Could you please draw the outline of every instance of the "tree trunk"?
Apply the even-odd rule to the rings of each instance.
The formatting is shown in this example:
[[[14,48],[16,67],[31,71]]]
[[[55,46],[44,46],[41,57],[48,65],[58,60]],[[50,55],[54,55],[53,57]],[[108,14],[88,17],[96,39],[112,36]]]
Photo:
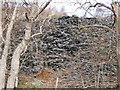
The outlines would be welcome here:
[[[2,46],[1,48],[2,44],[2,36],[3,32],[2,27],[2,0],[0,0],[0,55],[1,57],[2,50]],[[1,59],[2,58],[0,58],[0,59]]]
[[[28,20],[32,20],[27,22],[26,23],[26,28],[28,29],[25,30],[25,34],[24,38],[20,44],[18,45],[13,54],[11,65],[10,76],[8,78],[7,84],[7,88],[12,88],[12,90],[15,86],[16,78],[18,77],[19,67],[19,61],[20,63],[19,59],[21,54],[24,50],[29,42],[29,41],[31,37],[31,31],[32,27],[31,27],[33,22],[35,21],[33,20],[37,20],[36,19],[41,12],[47,7],[52,0],[50,0],[47,2],[46,3],[43,7],[44,8],[40,9],[40,10],[37,14],[36,13],[34,17],[34,13],[31,13],[30,15],[30,19]]]
[[[27,28],[25,32],[25,36],[21,43],[18,45],[13,54],[11,65],[11,68],[10,75],[7,82],[7,88],[14,88],[15,83],[17,76],[18,78],[19,66],[19,60],[21,53],[22,53],[29,42],[31,35],[31,23],[27,23],[26,25],[26,29]]]
[[[2,27],[2,0],[0,0],[0,63],[2,60],[1,61],[2,48],[2,32],[3,34]],[[3,88],[4,88],[4,83],[3,79],[4,81],[4,77],[2,80],[0,78],[0,90]],[[2,68],[1,63],[0,64],[0,68]],[[1,74],[1,69],[0,72]]]
[[[8,53],[8,51],[10,44],[11,33],[13,26],[16,15],[17,8],[18,4],[17,4],[13,12],[13,14],[9,25],[8,28],[6,35],[5,45],[3,50],[2,59],[0,59],[0,90],[5,87],[5,76],[6,68],[6,64]]]
[[[2,0],[0,0],[0,58],[1,60],[2,52],[3,39],[2,35],[3,35],[2,22]]]

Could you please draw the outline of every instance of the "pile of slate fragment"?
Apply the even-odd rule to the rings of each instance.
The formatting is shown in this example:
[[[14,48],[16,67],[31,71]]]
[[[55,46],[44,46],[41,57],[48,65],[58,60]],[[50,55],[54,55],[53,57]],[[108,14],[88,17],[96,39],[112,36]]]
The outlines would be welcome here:
[[[111,60],[112,59],[116,60],[116,50],[113,48],[111,48],[116,46],[116,37],[114,33],[106,29],[102,28],[88,28],[82,29],[80,28],[81,26],[98,24],[102,25],[112,26],[113,22],[107,21],[100,21],[95,18],[82,18],[65,16],[60,18],[55,18],[49,21],[52,23],[54,23],[54,24],[56,28],[55,30],[51,30],[48,27],[46,31],[45,29],[43,35],[37,37],[31,41],[29,46],[26,52],[21,56],[21,60],[25,59],[24,60],[24,64],[22,68],[22,69],[26,67],[26,71],[31,71],[35,69],[36,68],[32,69],[31,68],[39,66],[39,64],[43,63],[49,67],[55,70],[61,70],[69,67],[75,65],[73,64],[84,62],[84,64],[88,62],[93,60],[93,62],[97,59],[99,64],[100,62],[100,57],[102,61],[104,59],[108,60],[107,59]],[[35,26],[32,28],[36,29],[36,33],[39,28],[37,25],[33,25]],[[28,67],[25,66],[29,65],[28,66]],[[36,43],[37,45],[34,44]]]
[[[94,24],[101,25],[105,25],[109,27],[112,27],[113,23],[113,21],[106,20],[98,20],[95,18],[79,18],[75,16],[65,16],[58,18],[54,18],[50,20],[49,19],[49,23],[52,23],[53,26],[49,25],[48,26],[44,28],[43,33],[42,35],[36,37],[31,40],[26,51],[22,56],[21,54],[20,61],[21,65],[20,68],[20,72],[27,73],[35,73],[39,71],[44,67],[47,67],[52,69],[56,71],[60,71],[65,70],[71,68],[75,70],[79,67],[84,67],[82,73],[76,72],[78,76],[82,74],[85,75],[91,75],[95,74],[95,72],[103,71],[106,76],[112,74],[110,75],[116,76],[117,68],[116,70],[117,66],[116,43],[116,34],[109,30],[104,28],[90,27],[92,28],[83,28],[81,29],[82,26],[91,25],[96,25]],[[11,50],[9,56],[11,59],[11,55],[14,49],[21,41],[24,35],[24,31],[25,27],[23,24],[23,26],[18,29],[13,33],[12,38],[13,43],[11,43]],[[40,27],[39,26],[39,22],[37,22],[33,25],[32,30],[33,28],[32,33],[35,33],[39,32]],[[54,26],[54,31],[53,29]]]

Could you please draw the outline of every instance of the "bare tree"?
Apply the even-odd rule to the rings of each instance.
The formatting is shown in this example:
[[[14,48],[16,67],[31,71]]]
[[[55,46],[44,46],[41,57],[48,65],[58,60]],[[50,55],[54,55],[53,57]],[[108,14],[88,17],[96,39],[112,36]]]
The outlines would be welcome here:
[[[27,16],[27,12],[26,15],[27,19],[28,18],[28,22],[26,22],[26,27],[25,34],[24,38],[20,44],[18,45],[13,54],[11,65],[10,75],[8,79],[7,86],[7,88],[14,88],[14,85],[16,81],[17,76],[18,78],[19,66],[19,61],[20,63],[19,59],[21,54],[27,46],[31,38],[31,31],[32,27],[31,27],[33,22],[36,20],[38,19],[36,18],[40,15],[38,14],[42,14],[41,13],[49,4],[52,0],[50,0],[47,2],[46,3],[43,7],[43,8],[40,9],[38,13],[34,15],[32,12],[29,17]]]
[[[4,49],[3,50],[2,57],[0,63],[0,75],[1,79],[0,77],[0,81],[1,85],[0,83],[0,89],[4,88],[5,84],[5,77],[6,67],[6,63],[7,59],[8,51],[10,44],[11,33],[14,22],[16,14],[16,12],[18,4],[17,4],[15,8],[12,16],[11,21],[8,27],[6,35],[6,39],[4,43],[5,43]]]
[[[2,47],[1,47],[3,42],[2,41],[2,32],[3,34],[2,25],[2,0],[0,0],[0,55],[2,52]]]
[[[32,29],[32,25],[38,18],[38,17],[50,3],[53,0],[49,0],[38,12],[35,11],[36,9],[35,5],[32,5],[31,3],[32,9],[32,11],[29,15],[26,11],[24,18],[25,17],[27,21],[26,22],[25,36],[24,36],[22,41],[19,44],[13,53],[12,59],[11,62],[10,76],[8,77],[7,84],[6,88],[14,88],[16,84],[16,88],[17,87],[18,79],[19,66],[20,62],[19,60],[22,53],[23,54],[27,48],[28,45],[31,39],[32,38],[38,35],[41,35],[42,33],[42,32],[31,35]],[[5,79],[6,67],[8,52],[10,44],[11,34],[11,33],[13,26],[16,15],[16,10],[17,12],[18,3],[16,6],[13,12],[12,19],[11,17],[10,23],[8,27],[5,40],[3,38],[2,21],[2,0],[0,0],[0,53],[2,54],[2,58],[0,58],[0,89],[5,88]],[[85,4],[81,5],[81,7],[82,9],[83,7],[86,11],[85,15],[87,13],[92,14],[89,11],[90,8],[93,7],[101,6],[106,8],[110,10],[114,15],[115,19],[114,17],[115,29],[114,27],[110,27],[103,25],[97,25],[99,24],[91,25],[81,26],[80,29],[96,27],[99,28],[104,28],[110,30],[112,32],[117,34],[117,53],[119,66],[118,71],[119,72],[120,72],[120,54],[120,41],[119,37],[120,31],[120,18],[119,7],[120,3],[118,2],[114,2],[110,5],[112,6],[108,6],[102,3],[97,3],[93,5],[90,2],[86,2]],[[84,6],[86,3],[90,3],[89,5],[90,5],[86,10],[84,7]],[[99,86],[99,79],[96,85],[98,88]],[[29,5],[25,0],[24,4]],[[56,79],[56,87],[57,89],[57,84],[58,82]],[[2,50],[2,46],[4,42],[4,47]],[[119,86],[120,84],[119,78],[118,78]],[[97,75],[100,76],[100,73]],[[44,20],[43,25],[45,21],[46,20]],[[43,27],[41,26],[39,27],[41,27],[40,29]],[[120,75],[120,74],[118,73],[119,77]]]
[[[2,0],[0,0],[0,62],[1,60],[2,48],[2,32],[3,34],[2,27]],[[4,87],[0,84],[0,89]],[[2,83],[3,83],[1,79],[0,78],[0,83]],[[0,67],[1,69],[1,65],[0,63]]]
[[[120,7],[120,2],[117,1],[117,2],[113,0],[112,1],[112,2],[110,6],[105,5],[107,4],[96,2],[94,5],[90,2],[86,2],[83,4],[82,4],[79,2],[76,3],[80,5],[81,6],[76,9],[81,9],[82,8],[86,11],[85,14],[89,13],[89,14],[93,16],[90,12],[90,10],[89,12],[90,8],[95,7],[93,8],[97,7],[97,6],[106,8],[112,12],[114,17],[114,23],[113,27],[109,27],[104,25],[97,25],[99,24],[95,25],[88,25],[80,27],[81,29],[86,28],[98,27],[99,28],[105,28],[111,31],[117,35],[116,39],[117,37],[117,47],[116,51],[117,55],[118,59],[117,57],[118,61],[118,71],[117,69],[118,75],[118,85],[120,85],[120,77],[119,79],[120,73],[120,9],[119,5]],[[89,4],[88,8],[86,9],[85,10],[84,5],[87,5],[85,4]]]
[[[27,46],[29,42],[32,37],[31,32],[32,27],[32,23],[37,20],[38,17],[41,12],[44,11],[44,10],[49,4],[52,0],[50,0],[47,2],[45,2],[47,3],[43,6],[44,7],[39,10],[38,11],[35,15],[35,13],[33,13],[36,9],[35,10],[34,5],[32,7],[34,8],[32,9],[33,11],[29,16],[27,15],[29,14],[25,13],[26,20],[27,18],[26,27],[25,34],[24,38],[20,44],[18,45],[13,54],[11,64],[10,76],[8,78],[7,82],[7,86],[5,86],[6,78],[6,74],[5,76],[6,71],[6,67],[8,52],[10,44],[11,34],[13,26],[16,16],[17,10],[17,8],[19,4],[18,2],[13,12],[13,14],[11,18],[10,23],[8,26],[7,32],[6,33],[6,37],[4,41],[3,37],[2,22],[2,0],[0,0],[0,52],[2,55],[2,57],[0,59],[0,90],[3,88],[7,87],[8,88],[14,88],[16,83],[16,87],[18,82],[16,82],[18,77],[19,67],[19,59],[21,55],[22,51],[23,53],[26,47],[27,49]],[[4,42],[4,48],[2,48],[3,40]],[[34,34],[33,36],[35,36]],[[40,33],[41,35],[41,32]]]

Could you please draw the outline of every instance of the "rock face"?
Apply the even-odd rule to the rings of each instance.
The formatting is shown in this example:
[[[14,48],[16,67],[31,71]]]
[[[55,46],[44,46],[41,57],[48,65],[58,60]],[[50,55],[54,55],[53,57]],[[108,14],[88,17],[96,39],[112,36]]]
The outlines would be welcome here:
[[[107,76],[116,76],[112,80],[116,82],[117,82],[116,75],[117,69],[116,42],[116,37],[115,33],[103,28],[98,28],[94,27],[90,28],[86,28],[80,29],[81,26],[98,24],[107,26],[112,27],[113,22],[108,20],[108,21],[97,20],[96,18],[80,18],[73,16],[71,17],[67,16],[66,16],[58,18],[54,18],[50,20],[49,21],[50,24],[46,24],[46,25],[43,30],[43,35],[35,37],[29,44],[28,48],[25,53],[21,56],[20,61],[21,59],[21,65],[20,72],[31,73],[36,73],[40,71],[43,67],[47,67],[52,69],[58,72],[61,71],[68,72],[66,71],[67,69],[69,73],[67,75],[65,74],[61,74],[60,79],[63,81],[60,81],[60,86],[58,87],[83,87],[92,86],[95,81],[99,79],[99,83],[103,81],[103,79],[107,81],[104,82],[107,83],[111,80],[104,78]],[[24,31],[25,27],[23,24],[22,27],[17,30],[15,34],[12,35],[13,44],[12,42],[11,47],[12,48],[14,48],[20,41],[24,35]],[[39,31],[39,22],[37,22],[33,25],[33,29],[32,33],[40,32]],[[99,84],[99,87],[108,87],[101,84]],[[83,84],[80,80],[84,80]],[[14,37],[19,37],[19,40]],[[21,36],[17,36],[20,34],[21,32]],[[99,78],[94,78],[97,76]],[[92,85],[87,85],[90,84]]]

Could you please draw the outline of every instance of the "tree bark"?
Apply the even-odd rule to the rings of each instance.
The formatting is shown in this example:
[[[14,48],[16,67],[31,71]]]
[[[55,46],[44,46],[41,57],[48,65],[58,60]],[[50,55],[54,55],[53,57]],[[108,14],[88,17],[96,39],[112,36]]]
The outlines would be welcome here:
[[[1,60],[2,48],[2,32],[3,34],[2,25],[2,0],[0,0],[0,61],[3,61]],[[0,90],[3,88],[4,84],[4,82],[4,81],[0,79],[0,83],[1,83],[3,83],[3,85],[1,84],[0,85]],[[0,64],[0,68],[2,68],[1,63]],[[0,71],[1,73],[1,69]]]
[[[19,60],[21,53],[22,53],[29,42],[29,40],[31,36],[31,23],[27,23],[26,26],[27,29],[25,31],[25,36],[21,43],[18,45],[13,54],[11,65],[11,68],[10,75],[7,82],[7,88],[14,88],[15,83],[16,79],[15,81],[16,77],[18,77],[19,67]]]
[[[4,42],[3,38],[3,34],[2,23],[2,0],[0,0],[0,58],[1,60],[2,50],[2,46]]]
[[[28,22],[26,22],[26,27],[24,39],[22,41],[17,47],[14,52],[13,55],[12,59],[11,64],[10,76],[8,78],[7,84],[7,88],[12,88],[12,90],[15,86],[16,78],[18,77],[19,67],[19,61],[20,63],[19,59],[22,52],[24,52],[24,50],[29,42],[29,41],[31,38],[31,31],[32,27],[31,27],[33,22],[37,19],[38,15],[47,7],[52,0],[50,0],[47,2],[46,3],[43,7],[44,8],[40,9],[39,13],[35,15],[35,17],[32,16],[34,16],[33,13],[30,14],[30,18],[31,16],[30,20],[28,17]]]
[[[11,33],[13,26],[16,15],[17,8],[18,4],[17,4],[13,12],[13,14],[9,25],[8,28],[6,35],[5,45],[3,50],[2,59],[0,59],[0,90],[5,87],[5,76],[6,68],[6,64],[8,53],[8,51],[10,44]]]
[[[2,28],[2,0],[0,0],[0,46],[1,44],[3,31]]]
[[[0,58],[1,60],[2,50],[2,46],[3,42],[2,37],[3,33],[2,24],[2,0],[0,0]]]

